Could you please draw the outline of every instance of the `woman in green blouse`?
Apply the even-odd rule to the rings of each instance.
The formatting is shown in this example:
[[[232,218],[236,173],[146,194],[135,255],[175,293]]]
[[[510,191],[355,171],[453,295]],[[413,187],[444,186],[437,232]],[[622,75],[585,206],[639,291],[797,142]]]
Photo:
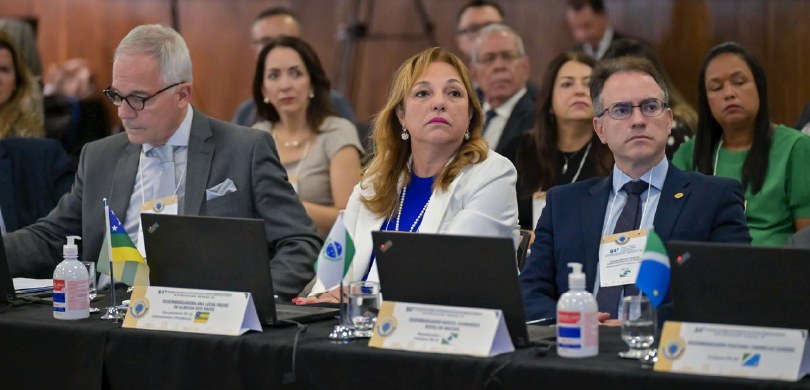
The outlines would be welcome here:
[[[810,225],[810,176],[806,171],[810,166],[810,137],[788,127],[771,123],[768,107],[765,71],[755,58],[743,47],[736,43],[728,42],[717,46],[710,50],[702,66],[699,81],[699,119],[695,138],[682,145],[673,158],[673,164],[682,169],[694,169],[706,174],[728,177],[740,180],[745,188],[746,216],[754,245],[782,246],[795,231]]]

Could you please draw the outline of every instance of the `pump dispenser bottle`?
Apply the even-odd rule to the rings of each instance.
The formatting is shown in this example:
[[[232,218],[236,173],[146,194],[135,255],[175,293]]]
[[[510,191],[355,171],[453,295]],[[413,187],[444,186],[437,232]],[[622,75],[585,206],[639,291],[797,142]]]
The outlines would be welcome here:
[[[590,357],[598,355],[599,344],[598,339],[599,334],[598,311],[598,305],[592,294],[585,289],[585,276],[582,272],[582,263],[567,263],[572,270],[568,278],[569,290],[560,297],[557,306],[557,354],[562,357],[575,358]]]
[[[63,252],[64,260],[56,266],[53,276],[53,314],[55,319],[68,320],[89,318],[89,277],[87,269],[78,259],[78,249],[74,240],[81,240],[79,236],[67,236],[67,244],[63,246]]]

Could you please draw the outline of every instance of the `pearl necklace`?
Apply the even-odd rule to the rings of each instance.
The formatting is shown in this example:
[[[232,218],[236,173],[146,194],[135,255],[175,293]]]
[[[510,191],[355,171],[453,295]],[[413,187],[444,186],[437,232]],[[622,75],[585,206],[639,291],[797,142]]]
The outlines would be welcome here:
[[[309,138],[310,137],[307,137],[301,140],[287,141],[285,141],[281,142],[281,146],[285,148],[298,148],[308,142]]]
[[[399,231],[400,222],[402,210],[403,208],[407,190],[407,186],[404,186],[402,192],[402,196],[401,196],[399,208],[397,212],[397,217],[395,225],[395,230]],[[422,208],[420,212],[415,219],[410,228],[407,232],[413,232],[418,222],[421,220],[432,197],[432,193],[428,200]]]

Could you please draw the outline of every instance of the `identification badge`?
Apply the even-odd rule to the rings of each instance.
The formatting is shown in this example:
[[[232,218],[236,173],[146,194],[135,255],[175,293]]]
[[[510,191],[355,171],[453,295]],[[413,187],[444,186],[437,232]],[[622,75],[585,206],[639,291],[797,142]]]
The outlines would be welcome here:
[[[140,213],[178,215],[178,197],[175,195],[160,198],[144,203],[141,207]],[[144,242],[143,227],[139,224],[137,248],[142,257],[146,258]]]
[[[544,208],[546,204],[546,191],[540,191],[533,194],[532,205],[533,229],[536,229],[538,223]]]
[[[620,286],[635,283],[636,278],[646,245],[647,239],[647,233],[645,229],[640,229],[606,236],[602,239],[599,251],[599,269],[600,287]]]

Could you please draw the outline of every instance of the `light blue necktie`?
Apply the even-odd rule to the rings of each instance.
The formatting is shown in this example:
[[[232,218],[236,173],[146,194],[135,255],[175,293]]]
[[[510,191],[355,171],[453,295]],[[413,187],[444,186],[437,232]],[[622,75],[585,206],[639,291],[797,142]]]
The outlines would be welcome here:
[[[151,184],[151,190],[152,198],[147,200],[152,200],[174,195],[177,187],[175,179],[174,147],[170,145],[163,145],[150,149],[145,155],[158,161],[151,161],[144,173],[144,181]]]

